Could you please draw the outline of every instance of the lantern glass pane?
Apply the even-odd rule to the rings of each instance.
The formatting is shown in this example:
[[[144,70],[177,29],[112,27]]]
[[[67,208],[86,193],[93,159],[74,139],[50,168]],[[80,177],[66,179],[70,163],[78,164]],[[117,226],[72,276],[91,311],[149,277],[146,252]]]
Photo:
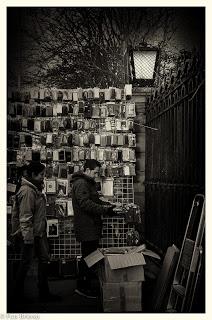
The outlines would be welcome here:
[[[155,65],[157,52],[155,51],[150,51],[146,50],[148,51],[134,51],[133,53],[135,72],[135,78],[138,79],[153,79]]]

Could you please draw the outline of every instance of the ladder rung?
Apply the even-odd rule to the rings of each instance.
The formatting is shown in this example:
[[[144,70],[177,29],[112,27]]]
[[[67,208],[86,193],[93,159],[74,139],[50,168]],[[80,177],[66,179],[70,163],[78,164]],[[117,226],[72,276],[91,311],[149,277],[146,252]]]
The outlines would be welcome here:
[[[185,287],[179,284],[173,284],[173,289],[176,293],[182,297],[184,296],[185,292]]]

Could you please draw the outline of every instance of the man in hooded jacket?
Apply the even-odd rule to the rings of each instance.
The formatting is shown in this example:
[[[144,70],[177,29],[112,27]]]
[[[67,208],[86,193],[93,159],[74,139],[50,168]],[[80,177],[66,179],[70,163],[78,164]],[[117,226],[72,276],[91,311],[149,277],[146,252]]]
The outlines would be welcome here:
[[[74,213],[74,225],[76,238],[81,244],[81,249],[82,257],[79,267],[79,278],[75,292],[81,295],[91,298],[97,296],[92,287],[92,280],[95,278],[93,270],[88,268],[84,260],[85,257],[98,248],[99,244],[99,239],[101,238],[102,224],[101,216],[104,214],[114,215],[113,208],[114,206],[107,202],[101,200],[97,191],[97,185],[95,179],[98,177],[101,164],[97,160],[91,159],[86,161],[84,167],[84,172],[78,172],[72,175],[72,180],[73,184],[72,191],[72,201]]]

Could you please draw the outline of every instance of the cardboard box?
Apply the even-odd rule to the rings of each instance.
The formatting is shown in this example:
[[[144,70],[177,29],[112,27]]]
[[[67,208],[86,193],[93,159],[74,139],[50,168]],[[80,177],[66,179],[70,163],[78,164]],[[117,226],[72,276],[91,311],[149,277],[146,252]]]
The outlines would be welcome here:
[[[144,246],[132,247],[110,248],[104,250],[99,249],[93,252],[84,259],[89,268],[98,262],[99,277],[101,281],[106,282],[110,282],[135,281],[144,281],[144,271],[143,266],[146,264],[144,256],[149,255],[159,259],[161,258],[158,255],[151,251],[146,249]]]
[[[103,249],[99,249],[91,253],[91,254],[84,258],[89,268],[98,263],[98,273],[101,286],[102,302],[104,312],[138,312],[142,311],[142,281],[144,281],[144,270],[143,266],[146,264],[145,259],[145,254],[160,259],[160,257],[155,253],[146,249],[145,244],[137,247],[118,247]]]
[[[144,281],[144,270],[143,265],[132,266],[128,266],[123,268],[114,269],[110,267],[111,258],[115,260],[117,259],[118,263],[120,260],[120,256],[118,260],[117,258],[119,257],[115,256],[112,256],[106,255],[101,263],[99,263],[98,274],[99,272],[99,279],[105,282],[113,282],[140,281]]]
[[[142,311],[142,282],[129,282],[113,283],[101,282],[103,311],[106,312],[138,312]]]

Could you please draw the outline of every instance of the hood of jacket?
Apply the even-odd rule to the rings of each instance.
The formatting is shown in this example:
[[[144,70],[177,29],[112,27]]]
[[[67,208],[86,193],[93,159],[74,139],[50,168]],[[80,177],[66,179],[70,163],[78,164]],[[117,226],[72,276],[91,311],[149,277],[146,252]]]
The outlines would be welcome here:
[[[23,178],[22,176],[21,182],[21,186],[29,186],[35,190],[40,192],[43,193],[44,185],[44,183],[41,183],[39,180],[39,182],[31,178]]]
[[[32,188],[36,191],[38,191],[38,187],[36,185],[34,181],[31,181],[27,179],[22,177],[21,182],[21,186],[28,186]]]
[[[82,172],[80,171],[75,173],[72,175],[71,183],[72,182],[73,182],[79,179],[83,179],[87,181],[92,184],[95,184],[96,183],[94,178],[90,177]]]

